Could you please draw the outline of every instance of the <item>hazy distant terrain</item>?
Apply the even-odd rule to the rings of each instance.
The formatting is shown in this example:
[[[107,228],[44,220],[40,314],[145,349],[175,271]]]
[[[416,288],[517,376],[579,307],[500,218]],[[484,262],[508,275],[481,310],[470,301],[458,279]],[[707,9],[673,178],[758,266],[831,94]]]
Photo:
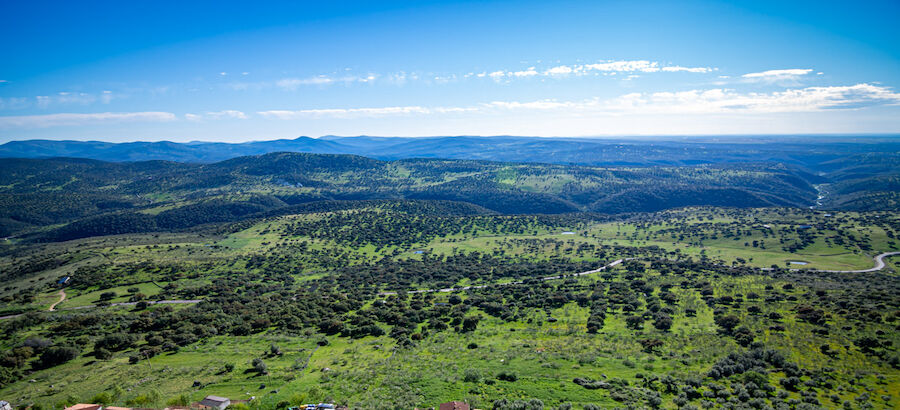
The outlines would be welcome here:
[[[660,140],[561,139],[514,137],[379,138],[373,137],[324,137],[319,139],[304,138],[238,144],[145,142],[117,144],[95,142],[19,141],[0,145],[0,155],[27,159],[3,159],[0,175],[0,235],[16,235],[50,225],[101,215],[117,220],[146,214],[148,208],[167,207],[164,214],[184,211],[185,206],[224,207],[239,205],[244,216],[302,203],[326,200],[433,199],[467,202],[503,214],[589,212],[612,214],[654,211],[684,206],[783,206],[849,210],[896,210],[900,205],[900,140],[887,137],[755,137],[719,139],[709,137]],[[156,224],[144,221],[133,227],[108,228],[108,233],[150,229]],[[238,219],[229,211],[219,218]]]
[[[722,137],[660,137],[649,139],[577,138],[545,138],[506,136],[482,137],[461,136],[449,137],[346,137],[327,136],[319,138],[302,138],[240,143],[196,142],[187,143],[151,142],[110,143],[106,142],[33,140],[9,142],[0,146],[0,157],[35,158],[63,157],[86,158],[108,161],[133,161],[160,160],[204,163],[215,162],[236,157],[277,152],[298,152],[359,155],[385,160],[409,158],[435,158],[593,165],[689,165],[731,162],[780,162],[826,171],[839,167],[846,158],[858,155],[880,158],[887,153],[894,153],[892,167],[897,170],[896,154],[900,151],[900,140],[895,136],[873,137],[796,136]]]

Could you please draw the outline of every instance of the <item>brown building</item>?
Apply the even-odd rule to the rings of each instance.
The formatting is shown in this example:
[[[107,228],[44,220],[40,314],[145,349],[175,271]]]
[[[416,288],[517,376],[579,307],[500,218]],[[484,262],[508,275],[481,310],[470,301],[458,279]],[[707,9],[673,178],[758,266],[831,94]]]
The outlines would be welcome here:
[[[443,403],[439,405],[439,410],[470,410],[470,407],[466,402],[453,401],[451,402]]]

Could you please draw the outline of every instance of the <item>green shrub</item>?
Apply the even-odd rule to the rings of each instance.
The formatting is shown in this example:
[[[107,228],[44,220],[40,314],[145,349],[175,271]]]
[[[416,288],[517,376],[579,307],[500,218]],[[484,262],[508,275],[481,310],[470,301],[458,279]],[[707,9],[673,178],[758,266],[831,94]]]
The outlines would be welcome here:
[[[463,381],[471,383],[477,383],[481,381],[481,373],[476,369],[466,369],[464,372]]]
[[[94,353],[95,358],[99,360],[108,360],[113,357],[112,356],[113,354],[109,350],[102,348],[95,348]]]
[[[70,346],[53,346],[46,349],[41,355],[36,365],[39,368],[49,368],[69,361],[77,357],[80,353],[78,349]]]
[[[167,405],[170,406],[186,406],[190,405],[191,401],[190,399],[187,395],[183,394],[181,395],[173,398],[167,401]]]
[[[497,375],[497,379],[502,381],[513,382],[517,381],[518,378],[516,374],[512,372],[508,372],[504,371],[505,372],[502,372]]]

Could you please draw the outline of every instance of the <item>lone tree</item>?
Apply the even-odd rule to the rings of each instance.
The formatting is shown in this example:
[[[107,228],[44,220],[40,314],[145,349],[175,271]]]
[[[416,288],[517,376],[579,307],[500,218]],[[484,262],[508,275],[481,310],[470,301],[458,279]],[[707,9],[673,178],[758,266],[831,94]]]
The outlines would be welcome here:
[[[77,357],[80,353],[77,348],[68,346],[53,346],[46,349],[41,355],[39,359],[35,364],[35,368],[49,368],[69,361]]]
[[[716,316],[714,320],[716,324],[720,327],[725,334],[731,334],[735,328],[740,324],[740,319],[733,315],[727,315],[725,316]]]
[[[644,320],[642,316],[638,315],[633,315],[625,318],[626,324],[627,327],[634,330],[639,330],[643,328]]]
[[[673,321],[670,315],[665,313],[659,312],[654,315],[654,319],[653,326],[657,329],[663,331],[668,331],[672,327]]]
[[[110,351],[104,348],[95,348],[94,353],[95,358],[99,360],[109,360],[114,355]]]
[[[254,370],[255,371],[259,374],[266,374],[268,373],[266,364],[265,364],[261,358],[254,358],[251,363]]]
[[[471,316],[467,317],[463,320],[462,327],[462,332],[471,332],[476,330],[479,320],[480,322],[481,317],[476,315],[477,316]]]
[[[639,341],[643,347],[643,351],[648,352],[646,353],[651,353],[655,351],[663,345],[663,341],[659,339],[656,338],[646,339]]]

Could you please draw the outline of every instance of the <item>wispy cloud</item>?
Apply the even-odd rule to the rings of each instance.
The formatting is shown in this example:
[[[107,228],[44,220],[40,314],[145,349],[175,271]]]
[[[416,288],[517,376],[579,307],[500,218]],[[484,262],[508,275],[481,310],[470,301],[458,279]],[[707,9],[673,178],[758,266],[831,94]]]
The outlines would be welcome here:
[[[370,117],[399,116],[422,114],[438,114],[455,113],[471,111],[477,111],[476,107],[435,107],[413,106],[393,106],[389,107],[361,108],[306,109],[304,110],[274,110],[257,112],[265,118],[278,119],[325,118],[347,118]]]
[[[101,102],[107,105],[114,97],[111,91],[103,91],[101,94],[96,94],[80,92],[76,93],[72,92],[60,92],[54,95],[40,95],[35,97],[35,103],[38,108],[47,108],[53,105],[88,105],[97,102]]]
[[[873,84],[863,83],[846,86],[808,87],[769,92],[742,92],[725,88],[700,89],[675,92],[631,93],[612,98],[595,98],[573,101],[549,99],[526,101],[495,101],[459,106],[440,106],[406,105],[378,107],[322,108],[259,111],[252,115],[239,110],[227,110],[184,114],[183,119],[193,121],[242,120],[257,116],[263,119],[278,120],[379,118],[465,114],[465,118],[500,115],[531,115],[574,116],[588,118],[592,116],[748,114],[819,112],[833,110],[856,110],[879,106],[900,106],[900,94],[889,87]],[[0,116],[0,128],[41,128],[61,126],[78,126],[125,122],[165,122],[179,119],[175,114],[167,112],[105,112],[101,113],[66,113],[18,116]]]
[[[609,99],[598,98],[576,101],[541,100],[531,101],[496,101],[468,106],[406,106],[263,111],[257,113],[265,118],[282,120],[318,118],[348,118],[426,115],[458,113],[490,114],[540,112],[580,115],[685,114],[712,114],[731,113],[744,114],[810,112],[844,109],[859,109],[867,107],[889,105],[900,105],[900,94],[887,87],[869,84],[857,84],[850,86],[812,87],[765,93],[744,93],[722,88],[676,92],[632,93]]]
[[[294,91],[303,87],[312,86],[326,86],[338,84],[348,85],[356,83],[371,83],[382,77],[377,74],[336,76],[323,74],[310,77],[296,78],[298,77],[291,77],[283,78],[272,81],[259,81],[255,82],[239,81],[229,82],[223,86],[237,91],[250,90],[262,90],[276,88],[288,91]],[[399,81],[403,82],[407,79],[404,72]],[[396,81],[397,77],[393,77],[388,78],[389,82]]]
[[[236,119],[248,119],[248,116],[244,112],[236,110],[223,110],[221,111],[207,112],[203,114],[187,113],[184,115],[186,120],[197,121],[205,120]]]
[[[227,83],[227,87],[236,90],[260,90],[274,87],[289,91],[309,86],[325,86],[337,84],[349,85],[371,83],[375,82],[394,85],[403,85],[413,82],[419,82],[443,84],[462,80],[487,78],[501,83],[517,79],[538,78],[559,78],[571,76],[601,75],[614,76],[620,73],[628,74],[639,73],[656,73],[660,72],[671,73],[679,72],[694,73],[709,73],[719,70],[713,67],[689,67],[677,65],[668,65],[646,60],[627,60],[617,61],[609,60],[591,64],[560,65],[543,67],[532,66],[522,69],[501,70],[461,73],[430,73],[401,71],[385,74],[370,73],[363,75],[346,75],[324,74],[307,77],[289,77],[271,81],[252,82],[238,81]]]
[[[682,72],[693,73],[709,73],[719,70],[713,67],[688,67],[676,65],[664,65],[658,62],[646,60],[626,60],[614,61],[610,60],[590,64],[558,65],[541,69],[530,67],[525,70],[514,71],[510,70],[499,70],[490,72],[470,73],[464,77],[488,78],[498,81],[508,81],[514,79],[534,77],[547,77],[554,78],[574,76],[597,75],[613,76],[619,73],[631,74],[636,73]]]
[[[810,112],[840,109],[856,109],[875,106],[900,104],[900,95],[886,87],[868,84],[858,84],[851,86],[810,87],[766,93],[742,93],[727,89],[694,90],[679,92],[639,93],[625,95],[607,102],[604,107],[614,112],[630,113],[634,112],[647,113],[695,113],[699,114],[720,113],[768,113],[791,112]]]
[[[813,69],[780,69],[776,70],[769,70],[760,72],[748,73],[741,76],[744,82],[757,82],[773,84],[794,85],[799,84],[799,80],[813,71]]]
[[[280,88],[287,90],[295,90],[301,86],[318,85],[328,85],[341,83],[345,84],[360,83],[368,83],[376,80],[378,76],[374,74],[369,74],[364,76],[349,76],[335,77],[324,75],[306,78],[286,78],[276,81],[275,85]]]
[[[65,113],[38,115],[14,116],[0,116],[0,127],[7,128],[42,128],[60,126],[70,126],[125,122],[163,122],[176,120],[176,116],[172,113],[166,112],[129,112],[121,113],[106,112],[102,113]]]
[[[19,109],[26,108],[30,106],[32,102],[29,98],[23,97],[12,97],[4,98],[0,97],[0,110],[11,109]]]

